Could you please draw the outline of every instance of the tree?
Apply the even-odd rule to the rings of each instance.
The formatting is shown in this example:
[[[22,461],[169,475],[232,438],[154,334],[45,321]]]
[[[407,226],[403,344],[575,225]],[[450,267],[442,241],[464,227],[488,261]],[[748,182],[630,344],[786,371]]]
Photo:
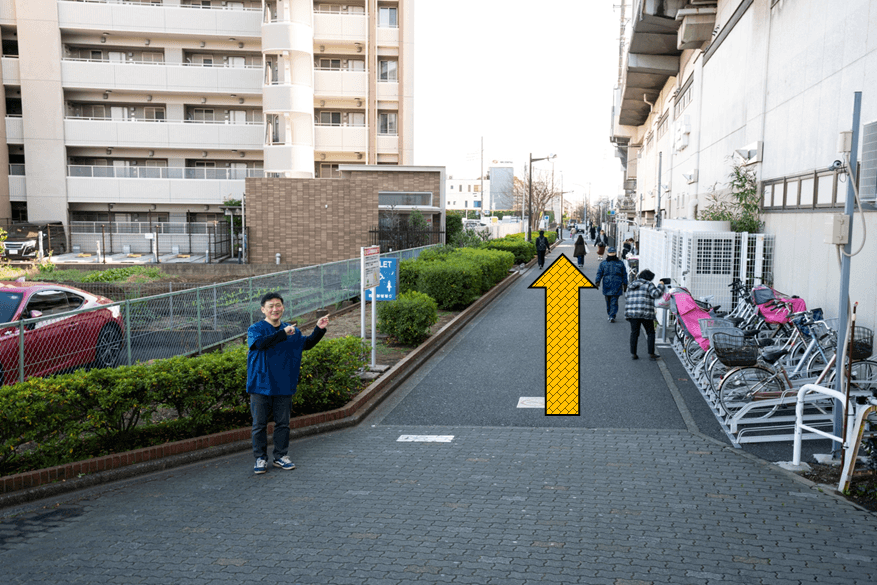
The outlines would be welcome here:
[[[532,201],[528,203],[530,193],[529,172],[522,178],[515,177],[514,184],[514,194],[515,210],[522,210],[522,217],[527,215],[528,209],[532,211],[532,217],[530,217],[530,227],[533,232],[538,225],[539,220],[560,194],[552,188],[551,174],[543,172],[533,172]]]

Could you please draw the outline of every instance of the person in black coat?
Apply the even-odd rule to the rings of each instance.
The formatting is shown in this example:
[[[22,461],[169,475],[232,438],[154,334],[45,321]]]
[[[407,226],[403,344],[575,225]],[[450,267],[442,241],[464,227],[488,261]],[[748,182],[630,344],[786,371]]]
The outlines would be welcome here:
[[[577,258],[577,262],[579,269],[583,269],[584,257],[588,252],[588,249],[583,237],[583,235],[579,235],[574,245],[573,255]]]
[[[539,235],[534,243],[536,247],[539,268],[542,269],[544,268],[545,255],[549,247],[548,239],[544,235],[544,230],[540,230]]]

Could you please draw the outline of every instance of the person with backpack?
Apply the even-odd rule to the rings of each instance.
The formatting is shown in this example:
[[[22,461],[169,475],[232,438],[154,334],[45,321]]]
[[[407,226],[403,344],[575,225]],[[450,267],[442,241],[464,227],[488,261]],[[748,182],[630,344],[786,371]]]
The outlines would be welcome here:
[[[605,250],[609,243],[608,237],[605,233],[605,230],[600,230],[599,234],[595,240],[594,244],[597,248],[597,252],[598,260],[602,261]]]
[[[573,254],[577,259],[578,268],[581,270],[583,268],[585,255],[588,253],[588,249],[582,234],[580,234],[577,239],[574,245],[574,249]]]
[[[548,239],[544,235],[544,230],[539,230],[539,237],[534,241],[536,248],[539,268],[542,269],[544,268],[545,255],[549,247]]]

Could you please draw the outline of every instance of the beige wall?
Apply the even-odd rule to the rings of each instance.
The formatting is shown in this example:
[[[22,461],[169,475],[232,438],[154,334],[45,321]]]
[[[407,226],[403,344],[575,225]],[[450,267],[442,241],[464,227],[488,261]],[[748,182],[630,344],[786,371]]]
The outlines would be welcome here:
[[[274,263],[276,253],[281,253],[281,263],[288,265],[305,266],[356,258],[360,256],[360,247],[370,245],[369,230],[379,225],[378,191],[428,191],[434,193],[437,202],[443,190],[443,172],[439,170],[421,171],[361,171],[345,173],[342,179],[291,179],[281,178],[261,179],[251,178],[246,180],[246,220],[249,231],[249,263]],[[444,228],[442,222],[434,219],[433,226]]]
[[[18,20],[18,35],[25,152],[28,219],[33,222],[54,221],[67,221],[66,172],[66,150],[64,142],[64,96],[61,81],[61,41],[58,21],[56,0],[15,0]]]

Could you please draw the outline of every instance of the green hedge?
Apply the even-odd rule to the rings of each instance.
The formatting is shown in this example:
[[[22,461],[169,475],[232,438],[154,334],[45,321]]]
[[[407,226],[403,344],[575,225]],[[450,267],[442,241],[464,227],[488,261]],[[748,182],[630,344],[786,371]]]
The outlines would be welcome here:
[[[445,246],[423,251],[418,259],[400,262],[399,277],[399,292],[404,293],[415,291],[426,294],[435,299],[440,309],[453,309],[467,306],[505,277],[515,260],[515,255],[511,252],[500,250],[465,248],[454,248]]]
[[[412,291],[398,296],[396,300],[378,304],[377,319],[377,328],[382,332],[394,338],[400,343],[407,345],[416,345],[425,340],[429,335],[431,326],[438,322],[437,303],[433,298],[423,293]]]
[[[0,474],[5,475],[123,451],[245,426],[250,423],[249,400],[246,390],[246,346],[237,346],[230,350],[189,358],[177,357],[146,364],[78,372],[47,378],[33,378],[11,386],[0,386]],[[357,337],[324,340],[303,355],[300,380],[291,410],[294,416],[329,410],[343,406],[364,387],[357,373],[367,363],[368,347]],[[153,422],[159,409],[171,410],[171,420]]]

